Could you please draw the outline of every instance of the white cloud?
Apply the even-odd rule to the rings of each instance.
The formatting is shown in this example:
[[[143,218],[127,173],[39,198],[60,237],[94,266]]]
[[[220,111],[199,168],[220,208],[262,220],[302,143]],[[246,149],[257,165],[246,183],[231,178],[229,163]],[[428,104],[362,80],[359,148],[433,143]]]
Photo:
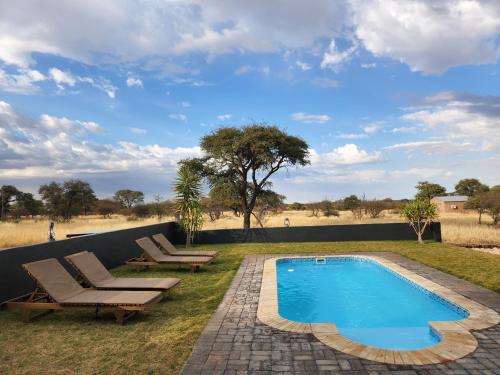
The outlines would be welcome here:
[[[500,30],[500,3],[496,1],[460,0],[444,0],[438,1],[416,0],[403,1],[395,0],[351,0],[356,35],[362,42],[367,50],[378,56],[386,56],[408,64],[413,71],[421,71],[427,73],[440,73],[451,67],[460,65],[490,63],[496,62],[499,54],[497,38]]]
[[[147,132],[147,130],[142,128],[132,127],[128,127],[129,131],[135,134],[146,134]]]
[[[17,69],[15,73],[7,73],[4,69],[0,68],[0,91],[11,92],[21,94],[30,94],[36,92],[38,88],[35,83],[43,81],[47,78],[43,74],[36,70],[25,68],[21,68]]]
[[[53,68],[49,69],[49,77],[55,82],[57,86],[61,91],[65,90],[66,86],[74,87],[78,83],[84,83],[89,84],[94,87],[104,92],[111,98],[115,98],[118,89],[108,80],[102,77],[96,78],[87,77],[83,76],[76,76],[69,71],[63,71],[57,68]]]
[[[202,155],[199,147],[174,148],[164,147],[157,145],[140,145],[128,142],[119,142],[115,144],[99,144],[89,141],[86,137],[91,133],[99,132],[101,128],[99,124],[91,121],[82,121],[56,117],[44,114],[39,119],[35,120],[25,117],[16,112],[8,103],[0,101],[0,132],[2,136],[1,140],[5,148],[0,159],[0,177],[11,179],[21,177],[44,177],[52,179],[58,177],[81,177],[82,174],[102,176],[104,172],[114,172],[113,179],[115,185],[125,173],[129,173],[133,176],[139,173],[149,173],[153,175],[168,172],[173,173],[176,169],[176,163],[183,158]]]
[[[297,121],[307,123],[320,123],[322,124],[327,122],[332,118],[329,116],[324,114],[322,115],[311,114],[303,112],[296,112],[291,115],[291,118],[295,121]]]
[[[339,50],[336,44],[335,39],[332,39],[328,47],[327,51],[324,52],[322,61],[320,65],[322,69],[329,68],[337,72],[341,69],[343,65],[351,60],[358,49],[358,43],[354,40],[352,41],[352,45],[348,48],[342,51]]]
[[[60,69],[56,68],[52,68],[50,69],[49,70],[49,75],[50,77],[56,84],[60,89],[64,89],[64,85],[73,86],[76,84],[76,79],[72,74],[71,72],[66,71],[61,71]]]
[[[446,92],[427,97],[424,101],[425,105],[420,109],[416,107],[412,108],[412,112],[403,115],[402,119],[421,126],[450,140],[472,143],[476,143],[485,151],[497,150],[500,145],[500,105],[500,96],[483,96]]]
[[[339,87],[339,82],[336,80],[328,78],[321,77],[317,77],[312,80],[312,82],[313,84],[319,87],[328,88],[334,88]]]
[[[265,75],[269,75],[270,71],[270,67],[266,66],[262,66],[258,67],[248,65],[244,65],[236,69],[234,73],[237,75],[243,75],[249,73],[255,72],[264,74]]]
[[[337,137],[337,138],[346,139],[357,139],[366,138],[369,136],[365,133],[340,133]]]
[[[372,69],[376,67],[377,66],[376,63],[362,63],[360,66],[364,69]]]
[[[391,132],[396,133],[415,133],[422,129],[416,126],[411,126],[409,127],[396,127],[391,130]]]
[[[459,143],[443,140],[437,140],[435,141],[419,141],[403,143],[392,145],[385,148],[385,149],[390,150],[404,150],[410,152],[422,152],[428,154],[447,154],[462,153],[465,151],[470,151],[472,147],[471,143],[463,142],[465,143]]]
[[[416,180],[428,179],[433,178],[440,176],[449,176],[453,172],[444,170],[441,168],[419,167],[413,167],[407,169],[390,171],[388,172],[389,176],[397,178],[406,178],[410,177]]]
[[[378,122],[374,122],[376,123],[372,123],[363,127],[363,130],[365,133],[372,134],[376,132],[382,127],[382,123]]]
[[[343,165],[344,166],[379,162],[383,160],[381,152],[377,151],[370,153],[354,144],[347,144],[337,148],[330,152],[323,154],[319,154],[315,153],[311,155],[311,164],[320,164],[324,167],[339,165]]]
[[[34,1],[25,1],[21,3],[5,3],[0,14],[2,33],[0,40],[0,58],[6,62],[25,66],[33,62],[32,52],[49,53],[89,63],[105,60],[135,61],[148,56],[170,56],[183,53],[204,52],[213,55],[235,51],[268,52],[288,48],[311,47],[315,40],[324,36],[331,37],[342,28],[342,22],[346,14],[345,4],[324,0],[320,0],[308,5],[308,12],[303,11],[304,2],[296,0],[282,1],[280,5],[263,2],[235,1],[230,3],[215,1],[206,2],[202,0],[154,2],[111,0],[105,2],[89,1],[73,3],[48,3],[40,4]]]
[[[297,61],[296,64],[302,71],[306,71],[312,69],[312,66],[309,64],[301,61]]]
[[[186,121],[187,120],[187,116],[183,114],[171,114],[170,113],[169,118],[176,120],[182,121]]]
[[[143,83],[142,80],[136,77],[129,76],[126,81],[127,86],[130,87],[136,86],[137,87],[143,87]]]
[[[304,12],[304,2],[299,0],[280,0],[276,3],[236,0],[231,2],[194,0],[149,2],[134,0],[82,1],[78,2],[41,2],[26,0],[21,2],[3,2],[0,17],[0,61],[25,67],[34,64],[33,53],[49,53],[89,64],[133,62],[147,60],[156,62],[143,65],[172,77],[187,70],[184,66],[169,60],[178,56],[202,52],[210,58],[225,53],[282,53],[289,50],[302,50],[314,56],[317,44],[324,40],[333,40],[323,57],[322,66],[337,70],[355,54],[359,44],[377,57],[389,57],[409,65],[411,69],[428,73],[439,73],[450,67],[467,64],[496,63],[499,54],[498,37],[500,26],[500,2],[493,0],[406,0],[354,0],[342,1],[320,0],[308,3]],[[353,46],[339,51],[334,40],[344,37],[353,40]]]
[[[220,114],[222,115],[218,115],[217,118],[220,121],[224,121],[228,120],[232,118],[232,115],[230,114]]]
[[[181,101],[181,106],[185,108],[191,107],[191,103],[187,101],[183,101],[182,103]]]

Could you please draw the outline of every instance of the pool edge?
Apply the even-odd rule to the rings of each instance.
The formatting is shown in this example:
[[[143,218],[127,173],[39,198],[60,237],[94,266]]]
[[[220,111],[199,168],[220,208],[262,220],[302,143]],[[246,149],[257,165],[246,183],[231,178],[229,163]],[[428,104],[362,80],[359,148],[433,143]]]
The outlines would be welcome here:
[[[276,262],[281,259],[302,258],[300,259],[315,258],[317,256],[282,256],[274,257],[265,261],[264,266],[257,313],[257,318],[263,323],[277,329],[292,332],[313,334],[318,340],[331,347],[344,353],[379,362],[394,364],[417,365],[436,364],[458,359],[474,351],[477,347],[478,343],[470,331],[492,327],[500,322],[500,317],[497,312],[483,305],[469,299],[451,290],[414,273],[392,262],[378,256],[364,255],[322,255],[321,257],[330,258],[347,257],[354,258],[369,259],[378,263],[423,288],[468,311],[469,316],[461,320],[442,322],[429,322],[430,326],[440,335],[441,341],[435,345],[416,350],[388,350],[367,346],[353,341],[345,337],[339,332],[334,324],[310,323],[301,323],[282,318],[278,312],[278,300],[276,266]]]

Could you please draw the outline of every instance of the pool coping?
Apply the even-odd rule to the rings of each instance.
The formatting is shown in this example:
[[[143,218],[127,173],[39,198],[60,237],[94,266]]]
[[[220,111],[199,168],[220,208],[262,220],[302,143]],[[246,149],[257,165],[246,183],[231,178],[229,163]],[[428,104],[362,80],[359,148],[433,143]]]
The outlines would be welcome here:
[[[277,329],[290,332],[313,334],[319,340],[325,344],[341,352],[377,362],[406,365],[422,365],[443,363],[461,358],[474,351],[478,345],[477,341],[470,331],[484,329],[494,326],[500,322],[500,315],[495,311],[483,305],[465,297],[447,288],[414,273],[399,265],[381,257],[369,255],[326,255],[324,256],[278,256],[265,260],[262,278],[259,301],[257,309],[257,317],[260,322]],[[325,323],[302,323],[289,320],[280,316],[278,312],[278,302],[276,262],[281,259],[307,259],[310,258],[348,258],[369,259],[378,263],[413,283],[464,309],[469,313],[468,317],[461,320],[442,322],[429,322],[430,327],[441,337],[441,342],[428,347],[416,350],[389,350],[368,346],[351,340],[343,336],[337,329],[335,324]]]

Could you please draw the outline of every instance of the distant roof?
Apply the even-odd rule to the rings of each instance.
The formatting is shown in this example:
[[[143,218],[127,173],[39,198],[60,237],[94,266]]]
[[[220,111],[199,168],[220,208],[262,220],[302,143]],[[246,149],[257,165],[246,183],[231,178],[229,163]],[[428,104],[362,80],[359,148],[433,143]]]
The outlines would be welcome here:
[[[463,202],[467,201],[469,197],[468,196],[459,195],[455,196],[444,196],[434,197],[444,202]]]

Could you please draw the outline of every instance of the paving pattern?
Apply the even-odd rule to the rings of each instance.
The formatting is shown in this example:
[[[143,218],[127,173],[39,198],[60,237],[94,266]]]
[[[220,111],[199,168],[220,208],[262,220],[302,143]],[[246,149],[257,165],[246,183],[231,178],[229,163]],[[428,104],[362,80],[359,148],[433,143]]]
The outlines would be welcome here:
[[[358,358],[335,350],[323,344],[313,334],[302,334],[281,331],[260,323],[256,318],[264,261],[274,255],[253,255],[246,257],[220,305],[205,328],[183,370],[183,375],[200,374],[372,374],[397,374],[401,375],[422,374],[453,374],[457,375],[478,374],[500,374],[500,325],[473,333],[479,344],[475,352],[458,360],[441,364],[420,366],[410,365],[391,365]],[[496,293],[392,253],[369,253],[389,260],[471,299],[500,312],[500,295]]]

